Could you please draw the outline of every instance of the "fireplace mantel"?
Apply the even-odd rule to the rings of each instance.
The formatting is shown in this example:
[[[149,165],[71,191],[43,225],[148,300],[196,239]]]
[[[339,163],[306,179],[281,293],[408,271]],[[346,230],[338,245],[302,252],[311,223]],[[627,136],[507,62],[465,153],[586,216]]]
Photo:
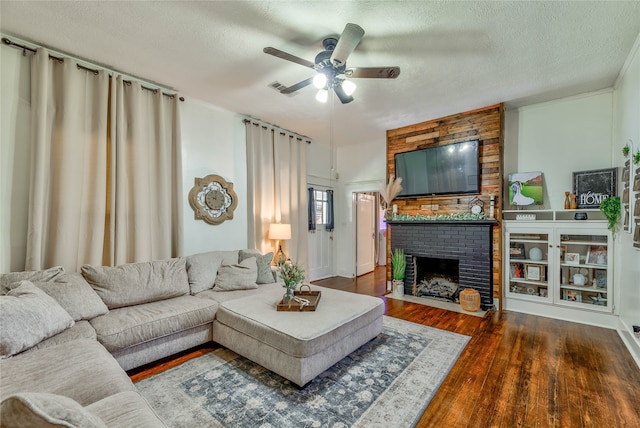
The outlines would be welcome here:
[[[408,258],[417,256],[455,259],[459,261],[459,284],[461,288],[472,288],[480,292],[482,309],[490,309],[493,305],[493,227],[499,223],[495,220],[425,220],[423,221],[389,221],[390,241],[391,249],[403,249]],[[413,270],[408,263],[405,279],[405,294],[411,294],[414,288],[416,279]]]
[[[490,225],[492,226],[498,224],[497,220],[491,219],[485,220],[407,220],[391,220],[387,221],[387,224],[396,225],[400,224],[404,224],[408,225],[415,224],[423,225],[427,224],[438,225],[444,224],[465,225]]]

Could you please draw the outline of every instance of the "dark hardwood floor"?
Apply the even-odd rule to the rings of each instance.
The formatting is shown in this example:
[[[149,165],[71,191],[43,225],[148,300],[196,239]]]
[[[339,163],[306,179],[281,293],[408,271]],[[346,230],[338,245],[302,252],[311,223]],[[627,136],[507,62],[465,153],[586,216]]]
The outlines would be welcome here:
[[[380,296],[385,301],[386,315],[470,336],[470,341],[423,414],[417,427],[640,427],[640,370],[615,331],[607,329],[508,311],[491,311],[483,318],[383,297],[386,292],[385,267],[379,267],[372,273],[356,278],[332,278],[313,282],[318,285],[367,295]],[[135,382],[214,349],[216,345],[207,345],[129,374]]]

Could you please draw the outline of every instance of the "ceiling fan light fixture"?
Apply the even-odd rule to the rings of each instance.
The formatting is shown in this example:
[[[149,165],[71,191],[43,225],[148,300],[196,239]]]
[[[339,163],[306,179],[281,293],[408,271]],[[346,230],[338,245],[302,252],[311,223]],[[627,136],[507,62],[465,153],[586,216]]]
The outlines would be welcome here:
[[[313,81],[313,85],[318,89],[326,88],[325,87],[327,83],[327,78],[325,74],[321,72],[319,72],[314,76]]]
[[[316,97],[317,102],[326,103],[328,99],[328,91],[325,89],[321,89],[317,92]]]
[[[346,95],[350,95],[349,96],[353,94],[357,88],[356,84],[349,80],[344,80],[341,85]]]

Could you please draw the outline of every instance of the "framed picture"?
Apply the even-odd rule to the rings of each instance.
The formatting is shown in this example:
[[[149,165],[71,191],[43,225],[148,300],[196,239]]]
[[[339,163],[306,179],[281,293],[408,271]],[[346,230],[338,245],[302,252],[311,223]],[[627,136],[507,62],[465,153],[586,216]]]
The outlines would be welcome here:
[[[525,250],[525,246],[524,243],[520,243],[516,242],[510,244],[510,253],[509,255],[511,259],[522,259],[526,258]]]
[[[607,271],[603,270],[595,270],[594,274],[595,282],[596,287],[605,288],[607,287]]]
[[[577,265],[579,264],[580,260],[580,254],[578,253],[571,253],[567,252],[566,254],[565,252],[565,256],[564,260],[566,264]]]
[[[589,249],[586,260],[586,264],[595,264],[606,265],[608,257],[608,251],[606,246],[591,245]]]
[[[514,279],[524,279],[525,277],[525,273],[524,264],[522,263],[517,262],[515,263],[511,263],[510,267],[511,271],[511,278]]]
[[[617,195],[617,168],[609,168],[607,169],[573,172],[573,192],[577,197],[576,201],[578,209],[593,208],[598,208],[603,199]]]
[[[628,160],[625,164],[625,167],[623,168],[622,177],[622,181],[624,182],[628,182],[630,178],[630,165]]]
[[[530,281],[544,281],[545,279],[544,270],[544,266],[540,265],[530,264],[526,264],[525,269],[526,279]]]
[[[543,205],[543,183],[542,172],[526,172],[524,173],[512,173],[508,175],[509,195],[509,201],[510,205],[520,206],[537,205]]]
[[[635,174],[633,189],[635,191],[640,191],[640,174],[638,173]]]

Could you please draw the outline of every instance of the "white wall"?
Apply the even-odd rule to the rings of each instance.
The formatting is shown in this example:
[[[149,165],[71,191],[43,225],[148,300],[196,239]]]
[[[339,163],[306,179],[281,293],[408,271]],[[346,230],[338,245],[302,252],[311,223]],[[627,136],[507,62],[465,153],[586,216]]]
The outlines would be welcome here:
[[[354,192],[369,191],[378,191],[385,182],[386,170],[386,136],[382,136],[380,140],[373,141],[366,143],[342,147],[337,150],[337,171],[340,176],[336,199],[336,209],[335,260],[336,275],[350,277],[355,276],[355,234],[353,212],[353,201],[352,197]]]
[[[542,171],[545,190],[544,199],[544,208],[558,210],[564,208],[565,192],[572,190],[572,172],[613,167],[612,141],[613,106],[613,90],[606,90],[524,107],[505,114],[505,158],[504,163],[505,183],[509,173],[516,172]],[[505,193],[503,208],[509,209],[508,200]]]
[[[614,94],[614,164],[622,170],[625,160],[622,155],[621,148],[630,141],[634,151],[640,149],[640,35],[639,35],[626,63],[616,84]],[[614,277],[619,295],[619,311],[621,323],[620,329],[621,335],[635,355],[636,360],[640,366],[640,340],[635,339],[632,334],[632,325],[640,325],[640,250],[632,247],[632,234],[621,230],[617,235],[615,243],[615,266]],[[632,210],[634,198],[633,192],[630,198]],[[640,215],[639,212],[632,215]]]
[[[182,138],[183,176],[184,249],[186,255],[212,250],[226,250],[246,248],[248,240],[247,235],[247,184],[245,127],[242,121],[242,116],[193,99],[187,99],[180,105]],[[193,211],[188,202],[188,193],[193,186],[195,177],[201,178],[210,174],[216,174],[233,183],[234,189],[238,196],[238,205],[234,213],[234,218],[219,225],[210,225],[202,220],[195,220]]]

